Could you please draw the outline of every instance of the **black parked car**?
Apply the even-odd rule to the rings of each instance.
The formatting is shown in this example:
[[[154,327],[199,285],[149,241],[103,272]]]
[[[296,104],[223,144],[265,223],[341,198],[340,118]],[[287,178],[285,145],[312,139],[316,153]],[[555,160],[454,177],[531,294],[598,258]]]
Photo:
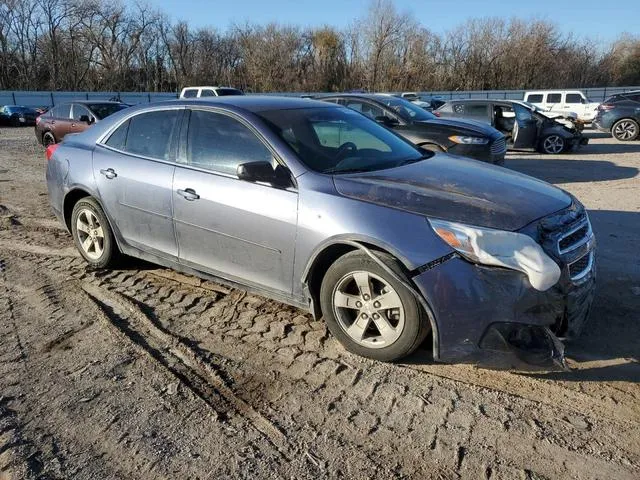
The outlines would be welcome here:
[[[0,108],[0,124],[14,126],[32,126],[36,124],[36,119],[39,114],[35,109],[23,106],[7,105]]]
[[[615,95],[609,98],[598,107],[597,114],[593,122],[594,126],[601,131],[610,132],[618,141],[632,141],[640,138],[640,90]]]
[[[577,129],[568,127],[536,111],[535,107],[519,101],[501,100],[453,100],[447,102],[433,113],[440,117],[469,119],[491,125],[507,136],[507,145],[509,149],[524,150],[532,149],[549,154],[557,154],[566,152],[577,146],[587,144],[589,140]]]
[[[462,120],[448,120],[440,119],[418,106],[406,100],[392,95],[380,94],[340,94],[318,98],[321,100],[339,104],[357,111],[373,119],[391,129],[413,143],[428,150],[443,152],[472,158],[494,164],[503,165],[506,151],[505,137],[495,129],[481,123]]]

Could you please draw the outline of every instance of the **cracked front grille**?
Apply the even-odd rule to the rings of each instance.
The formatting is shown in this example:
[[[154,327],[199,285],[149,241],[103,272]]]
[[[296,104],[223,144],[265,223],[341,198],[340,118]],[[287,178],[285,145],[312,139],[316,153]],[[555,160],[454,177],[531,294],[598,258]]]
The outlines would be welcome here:
[[[592,267],[593,261],[593,251],[589,251],[588,253],[584,255],[580,258],[569,265],[569,272],[571,280],[575,281],[579,280],[589,273]]]
[[[572,251],[580,247],[588,242],[592,236],[591,226],[588,217],[585,215],[578,224],[562,235],[558,239],[558,253],[562,255]]]

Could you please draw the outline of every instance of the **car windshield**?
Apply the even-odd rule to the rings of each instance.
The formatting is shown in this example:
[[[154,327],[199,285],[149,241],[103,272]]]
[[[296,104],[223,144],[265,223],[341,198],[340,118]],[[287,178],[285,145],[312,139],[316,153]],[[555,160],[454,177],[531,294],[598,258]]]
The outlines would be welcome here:
[[[289,144],[303,162],[314,171],[330,174],[373,171],[391,168],[429,158],[432,154],[420,150],[377,123],[354,111],[346,108],[316,108],[273,110],[259,113],[273,131]]]
[[[414,121],[422,121],[435,119],[436,117],[422,108],[404,99],[388,96],[390,97],[378,97],[375,99],[389,107],[405,120]]]
[[[240,90],[233,88],[218,88],[216,91],[218,96],[242,95],[244,95],[244,93]]]
[[[126,104],[110,103],[96,103],[94,104],[85,104],[96,116],[99,119],[103,119],[115,113],[128,107]]]

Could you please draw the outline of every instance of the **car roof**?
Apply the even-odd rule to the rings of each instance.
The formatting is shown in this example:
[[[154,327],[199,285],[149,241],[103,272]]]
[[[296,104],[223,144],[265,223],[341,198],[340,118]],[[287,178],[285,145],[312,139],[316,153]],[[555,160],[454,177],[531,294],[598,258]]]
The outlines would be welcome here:
[[[92,105],[99,104],[109,104],[120,105],[125,103],[120,101],[94,100],[71,100],[66,102],[63,102],[53,106],[57,107],[61,105],[76,104]]]
[[[151,105],[187,105],[230,106],[250,112],[256,112],[272,110],[279,110],[309,108],[313,107],[320,108],[329,108],[333,107],[340,108],[336,105],[307,98],[279,96],[255,95],[246,95],[242,96],[209,97],[196,99],[181,99],[155,103]]]

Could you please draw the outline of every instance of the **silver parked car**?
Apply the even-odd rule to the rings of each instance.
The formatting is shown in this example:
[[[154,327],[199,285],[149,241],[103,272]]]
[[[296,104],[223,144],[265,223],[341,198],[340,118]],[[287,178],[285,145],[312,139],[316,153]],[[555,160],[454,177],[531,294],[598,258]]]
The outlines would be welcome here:
[[[435,360],[448,361],[506,359],[546,365],[562,362],[563,348],[558,338],[576,334],[588,314],[594,286],[594,239],[584,207],[568,193],[541,181],[493,165],[423,150],[359,113],[334,104],[306,99],[240,96],[202,101],[181,100],[127,109],[47,150],[47,177],[51,206],[72,234],[79,251],[89,264],[101,269],[113,265],[122,253],[207,278],[212,277],[294,305],[325,319],[331,332],[350,352],[389,362],[404,357],[430,336]]]

